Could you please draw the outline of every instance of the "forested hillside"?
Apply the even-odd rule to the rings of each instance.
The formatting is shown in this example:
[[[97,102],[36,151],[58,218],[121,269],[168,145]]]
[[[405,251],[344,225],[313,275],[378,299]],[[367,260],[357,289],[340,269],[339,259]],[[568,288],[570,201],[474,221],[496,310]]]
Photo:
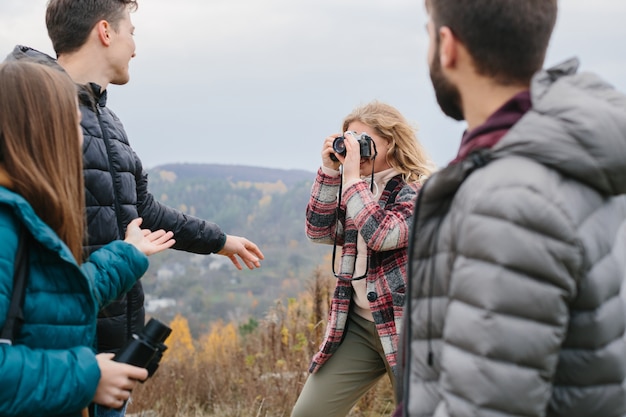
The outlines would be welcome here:
[[[172,250],[151,257],[151,265],[143,281],[147,296],[148,314],[169,322],[178,312],[187,318],[193,335],[198,335],[208,330],[211,322],[221,318],[240,322],[263,316],[278,298],[295,297],[305,289],[307,281],[318,265],[327,264],[332,247],[310,244],[304,233],[304,214],[315,172],[237,166],[192,164],[161,166],[149,170],[150,191],[161,202],[195,216],[215,222],[228,234],[244,236],[258,244],[266,257],[260,269],[238,271],[225,256],[213,255],[195,255]]]

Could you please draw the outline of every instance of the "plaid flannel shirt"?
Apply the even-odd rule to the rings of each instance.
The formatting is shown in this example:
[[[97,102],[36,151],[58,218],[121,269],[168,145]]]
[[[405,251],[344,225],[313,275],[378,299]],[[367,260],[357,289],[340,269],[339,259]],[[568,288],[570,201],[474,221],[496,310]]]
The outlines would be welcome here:
[[[399,175],[393,178],[399,181],[393,190],[385,190],[377,202],[370,191],[368,183],[360,181],[343,190],[341,206],[337,211],[337,203],[341,177],[327,175],[319,169],[306,211],[306,235],[314,243],[333,244],[336,236],[337,245],[342,246],[341,262],[338,274],[350,277],[354,270],[358,233],[362,235],[368,247],[369,267],[367,279],[367,290],[370,306],[387,361],[396,374],[397,351],[405,297],[406,271],[408,256],[407,250],[413,212],[419,187],[418,183],[407,184]],[[309,371],[315,373],[337,349],[342,341],[353,294],[352,282],[337,279],[324,339],[318,352],[312,360]],[[395,201],[387,205],[387,201],[392,194],[396,194]],[[352,216],[346,216],[347,211]]]

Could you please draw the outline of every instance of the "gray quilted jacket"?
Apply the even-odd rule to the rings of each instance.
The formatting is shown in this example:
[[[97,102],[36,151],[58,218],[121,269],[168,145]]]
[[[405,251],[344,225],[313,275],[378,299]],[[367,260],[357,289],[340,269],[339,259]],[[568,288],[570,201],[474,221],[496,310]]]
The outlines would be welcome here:
[[[433,175],[420,192],[410,254],[407,316],[404,338],[404,416],[502,417],[523,416],[577,417],[626,417],[626,344],[624,338],[626,315],[619,289],[626,275],[624,245],[615,245],[626,231],[626,97],[592,74],[575,74],[579,62],[572,60],[534,76],[531,87],[532,109],[489,151],[478,153]]]

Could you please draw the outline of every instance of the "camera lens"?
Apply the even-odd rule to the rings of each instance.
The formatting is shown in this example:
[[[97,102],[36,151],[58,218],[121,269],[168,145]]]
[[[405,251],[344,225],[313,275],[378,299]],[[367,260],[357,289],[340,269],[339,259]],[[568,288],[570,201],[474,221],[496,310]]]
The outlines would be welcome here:
[[[344,156],[345,156],[346,152],[346,149],[343,136],[338,136],[340,137],[335,138],[333,142],[333,151],[337,154]]]

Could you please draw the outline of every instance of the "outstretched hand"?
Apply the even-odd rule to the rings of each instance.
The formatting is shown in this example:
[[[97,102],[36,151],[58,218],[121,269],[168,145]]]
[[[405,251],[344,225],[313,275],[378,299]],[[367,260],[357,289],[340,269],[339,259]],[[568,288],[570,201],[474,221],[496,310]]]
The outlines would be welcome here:
[[[142,218],[136,218],[128,224],[124,241],[133,245],[144,254],[148,256],[160,252],[169,248],[174,245],[173,232],[167,232],[161,229],[153,232],[147,229],[141,229]]]
[[[264,259],[264,256],[256,244],[243,237],[226,235],[226,241],[223,248],[217,253],[221,255],[229,257],[230,259],[237,269],[242,270],[242,267],[237,258],[236,255],[240,257],[241,259],[249,269],[260,268],[260,260]]]

